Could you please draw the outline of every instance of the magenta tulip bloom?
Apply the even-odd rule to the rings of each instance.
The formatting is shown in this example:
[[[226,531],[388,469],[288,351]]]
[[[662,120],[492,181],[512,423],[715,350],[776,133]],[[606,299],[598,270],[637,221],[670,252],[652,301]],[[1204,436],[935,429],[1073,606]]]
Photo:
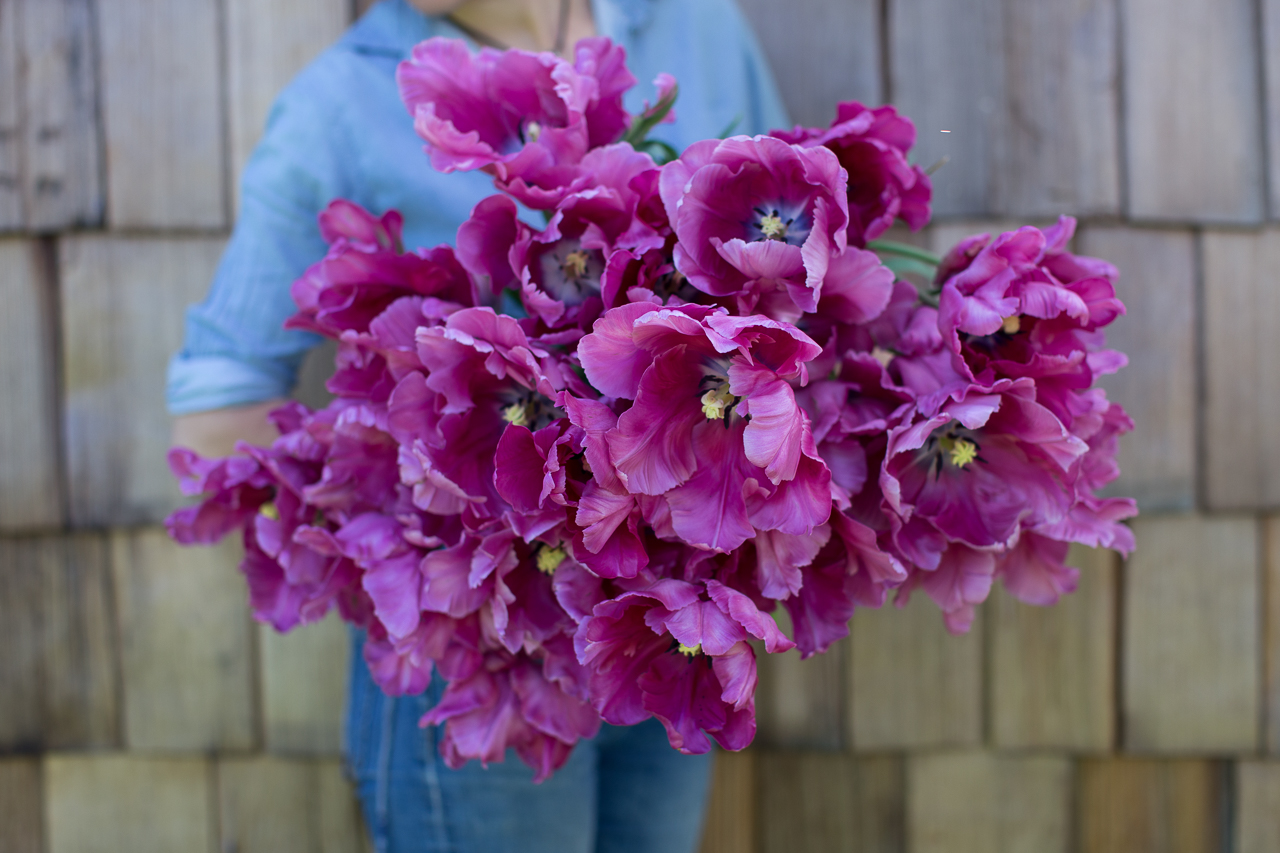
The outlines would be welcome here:
[[[815,311],[834,258],[846,252],[848,215],[846,177],[833,153],[824,148],[801,148],[771,137],[734,137],[723,141],[709,140],[690,145],[681,158],[662,167],[661,195],[678,241],[674,254],[675,264],[694,287],[715,297],[733,297],[742,314],[762,309],[780,319],[793,320],[801,313]]]
[[[823,146],[833,151],[848,174],[848,245],[860,247],[880,236],[900,217],[913,230],[919,230],[930,219],[931,181],[922,168],[908,163],[907,154],[917,139],[914,123],[891,106],[868,108],[855,100],[837,104],[837,115],[829,129],[795,127],[793,131],[774,131],[772,135],[788,142],[806,146]]]

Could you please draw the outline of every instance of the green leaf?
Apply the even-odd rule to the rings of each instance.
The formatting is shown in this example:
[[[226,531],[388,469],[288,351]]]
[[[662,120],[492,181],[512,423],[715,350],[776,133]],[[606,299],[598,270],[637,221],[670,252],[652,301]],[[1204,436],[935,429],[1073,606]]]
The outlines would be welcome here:
[[[923,263],[936,267],[941,263],[941,257],[929,251],[911,245],[889,240],[872,240],[867,242],[867,248],[882,256],[886,254],[896,255],[915,259]]]
[[[638,150],[649,154],[659,166],[679,158],[679,153],[672,146],[660,140],[650,139],[633,146]]]
[[[912,274],[922,277],[925,281],[932,282],[937,268],[913,258],[893,255],[881,258],[881,263],[892,271],[900,278],[907,274]]]

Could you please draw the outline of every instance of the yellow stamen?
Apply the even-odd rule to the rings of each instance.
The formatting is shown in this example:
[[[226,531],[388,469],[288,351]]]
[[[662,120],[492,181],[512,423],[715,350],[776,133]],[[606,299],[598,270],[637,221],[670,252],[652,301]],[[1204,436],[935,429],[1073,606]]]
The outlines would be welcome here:
[[[779,240],[786,240],[787,225],[780,218],[777,214],[771,214],[762,218],[759,225],[760,230],[766,239]]]
[[[280,517],[278,509],[273,501],[263,504],[260,508],[260,514],[273,521],[279,520]]]
[[[877,346],[872,349],[872,355],[882,366],[887,367],[890,362],[894,359],[895,353],[888,349]]]
[[[702,410],[707,419],[719,420],[724,418],[726,409],[732,404],[734,398],[727,385],[722,385],[706,392],[701,398]]]
[[[948,450],[951,462],[958,468],[963,468],[975,460],[978,450],[977,445],[972,442],[962,438],[957,438],[952,442],[952,446]]]
[[[526,140],[531,143],[538,140],[542,131],[541,125],[535,121],[531,121],[526,125],[525,132]]]
[[[677,651],[690,657],[693,657],[701,652],[701,648],[700,644],[691,647],[681,643],[677,646]]]
[[[554,574],[555,571],[566,558],[566,552],[561,548],[544,548],[540,549],[536,557],[536,564],[539,571],[548,574]]]
[[[568,254],[565,258],[561,266],[566,277],[570,279],[577,279],[583,277],[587,270],[589,259],[587,252],[582,250],[578,250]]]
[[[1002,323],[1002,330],[1005,334],[1012,335],[1018,333],[1021,327],[1020,316],[1014,315],[1004,319]]]
[[[523,404],[519,403],[514,403],[503,410],[503,419],[507,422],[519,426],[528,426],[528,421],[527,407]]]

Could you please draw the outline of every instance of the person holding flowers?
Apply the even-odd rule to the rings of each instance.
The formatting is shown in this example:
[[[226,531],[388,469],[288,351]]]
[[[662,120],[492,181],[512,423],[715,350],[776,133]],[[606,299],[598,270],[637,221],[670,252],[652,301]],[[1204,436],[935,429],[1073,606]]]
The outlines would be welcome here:
[[[653,135],[677,149],[731,127],[753,134],[788,124],[771,75],[750,29],[730,0],[382,0],[291,84],[274,105],[266,132],[244,173],[239,219],[207,300],[189,311],[185,345],[169,367],[168,400],[176,421],[174,444],[213,457],[230,454],[237,440],[268,446],[288,424],[267,420],[292,387],[301,356],[319,340],[320,325],[284,331],[282,324],[296,309],[289,288],[339,234],[357,246],[361,237],[427,247],[453,242],[458,227],[492,190],[488,178],[478,173],[446,174],[432,170],[396,83],[396,69],[416,44],[437,36],[466,39],[476,46],[552,51],[573,60],[573,44],[599,32],[625,48],[627,65],[647,81],[666,71],[680,79],[682,121],[660,127]],[[444,680],[407,676],[398,698],[383,695],[368,672],[377,655],[356,638],[345,747],[378,850],[676,851],[696,848],[710,766],[705,758],[670,751],[661,724],[604,729],[551,779],[535,787],[532,772],[517,760],[450,770],[438,754],[439,730],[418,728],[419,718],[439,701]],[[332,589],[342,577],[312,550],[292,543],[271,554],[250,548],[249,562],[259,566],[295,555],[294,577],[322,577]],[[362,534],[322,545],[333,551],[384,548],[390,561],[408,551],[397,535],[370,519]],[[290,504],[290,490],[273,488],[272,516],[253,516],[289,542],[300,527],[303,503]],[[330,214],[317,229],[317,216],[339,196],[376,211],[400,211],[383,225]],[[282,628],[309,619],[329,603],[319,582],[316,593],[296,606],[277,606],[269,618]],[[593,213],[584,201],[558,225],[566,239],[579,239]],[[563,252],[539,234],[523,250],[532,261]],[[531,235],[512,207],[491,212]],[[444,263],[424,275],[467,276],[455,265]],[[637,89],[625,95],[632,110],[641,110],[645,94]],[[458,301],[460,287],[445,288],[439,297]],[[507,749],[499,740],[489,756],[499,762]],[[355,283],[368,271],[358,267],[345,271]],[[594,732],[600,723],[586,722],[577,731]],[[425,633],[443,616],[414,628]],[[616,236],[637,249],[643,241]]]
[[[918,229],[929,219],[930,176],[907,159],[915,128],[892,107],[842,103],[830,128],[663,138],[678,88],[670,73],[657,73],[652,102],[637,104],[625,46],[607,37],[580,38],[570,56],[489,47],[474,53],[458,38],[422,39],[395,68],[397,90],[437,174],[487,177],[496,192],[476,201],[449,244],[423,248],[402,214],[339,198],[324,205],[318,220],[328,251],[289,286],[297,310],[283,325],[337,341],[332,403],[317,411],[287,403],[269,413],[278,436],[219,460],[175,448],[169,462],[188,492],[207,496],[167,522],[179,542],[207,542],[240,528],[251,604],[257,617],[284,631],[335,610],[365,633],[353,691],[352,756],[378,844],[387,849],[692,849],[701,814],[709,749],[742,749],[754,738],[757,656],[797,649],[806,658],[846,635],[853,610],[927,593],[952,631],[965,632],[996,579],[1022,600],[1049,605],[1074,588],[1078,572],[1064,564],[1069,542],[1131,550],[1132,500],[1097,495],[1116,475],[1116,439],[1133,425],[1095,383],[1125,361],[1105,346],[1103,328],[1122,313],[1111,265],[1069,252],[1075,221],[965,239],[943,258],[882,238],[896,219]],[[267,268],[234,240],[223,269],[250,276]],[[344,149],[334,162],[364,164],[390,134]],[[175,360],[173,385],[207,367],[207,355]],[[358,173],[347,190],[367,201],[378,180]],[[500,42],[471,22],[454,22],[476,41]],[[572,2],[562,4],[557,32],[572,30]],[[695,97],[693,127],[715,110]],[[192,318],[217,315],[219,290]],[[790,637],[775,620],[781,604],[790,618]],[[696,61],[690,89],[706,94]],[[263,204],[263,225],[285,207]]]

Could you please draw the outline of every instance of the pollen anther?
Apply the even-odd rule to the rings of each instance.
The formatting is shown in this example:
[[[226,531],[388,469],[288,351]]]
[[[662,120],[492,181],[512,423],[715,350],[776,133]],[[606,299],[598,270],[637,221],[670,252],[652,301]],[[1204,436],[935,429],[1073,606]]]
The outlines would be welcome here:
[[[566,552],[561,548],[544,548],[540,549],[536,557],[536,564],[539,571],[548,574],[553,574],[558,567],[566,558]]]
[[[514,403],[504,409],[502,415],[504,420],[508,423],[520,426],[528,426],[528,417],[527,406],[521,403]]]
[[[1017,334],[1020,330],[1021,324],[1019,315],[1014,315],[1004,319],[1001,328],[1004,333],[1010,335]]]
[[[976,444],[963,438],[956,438],[953,442],[949,450],[950,461],[958,468],[963,468],[975,460],[977,456],[978,449]]]
[[[732,403],[734,398],[727,385],[723,385],[705,392],[701,397],[702,411],[708,420],[719,420],[724,418],[726,410]]]
[[[786,240],[787,226],[776,213],[772,213],[760,219],[759,228],[765,239],[780,240]]]
[[[690,646],[680,643],[677,647],[677,651],[682,654],[692,657],[700,653],[701,651],[701,645]]]

